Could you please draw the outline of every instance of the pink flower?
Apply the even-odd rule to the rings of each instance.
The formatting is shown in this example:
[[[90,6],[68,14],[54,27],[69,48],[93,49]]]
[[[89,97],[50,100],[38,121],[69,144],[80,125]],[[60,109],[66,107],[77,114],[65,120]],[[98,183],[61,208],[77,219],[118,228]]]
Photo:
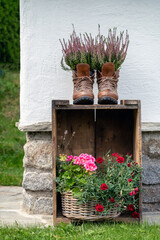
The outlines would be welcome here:
[[[74,161],[75,159],[74,164],[79,165],[81,165],[81,160],[78,156],[74,156]]]
[[[97,167],[95,163],[91,161],[87,161],[84,165],[85,169],[89,171],[94,171],[98,168]]]
[[[131,163],[128,163],[128,167],[131,167]]]
[[[134,193],[130,192],[129,195],[132,196],[133,194]]]
[[[69,157],[68,155],[66,161],[72,161],[73,157],[74,158],[71,154]]]
[[[132,181],[131,177],[129,180],[128,178],[128,182],[131,182]]]
[[[95,162],[95,158],[91,155],[85,154],[87,153],[83,153],[79,155],[80,161],[81,159],[81,164],[83,164],[83,165],[88,161],[90,161]]]
[[[135,195],[136,195],[136,191],[132,191],[132,194]]]

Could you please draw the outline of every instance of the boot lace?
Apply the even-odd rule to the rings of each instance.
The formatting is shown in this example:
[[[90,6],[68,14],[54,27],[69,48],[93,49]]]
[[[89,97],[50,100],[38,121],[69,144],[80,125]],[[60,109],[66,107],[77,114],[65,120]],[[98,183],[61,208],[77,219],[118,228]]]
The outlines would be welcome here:
[[[112,92],[116,92],[117,88],[117,85],[118,79],[116,79],[113,77],[102,77],[98,79],[98,87],[99,91],[102,91],[108,89],[106,90],[111,90]]]
[[[79,92],[83,91],[87,91],[87,90],[89,91],[93,89],[94,77],[95,76],[87,77],[89,76],[85,76],[83,77],[77,77],[73,78],[74,85],[74,89]]]

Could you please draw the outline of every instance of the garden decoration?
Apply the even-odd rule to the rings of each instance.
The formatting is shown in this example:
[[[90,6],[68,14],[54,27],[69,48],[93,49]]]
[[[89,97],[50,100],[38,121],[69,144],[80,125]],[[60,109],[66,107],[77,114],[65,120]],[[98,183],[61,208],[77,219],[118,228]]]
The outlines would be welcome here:
[[[73,104],[92,104],[94,99],[93,92],[92,92],[94,80],[94,72],[97,71],[97,80],[99,92],[98,95],[98,104],[117,104],[118,100],[117,86],[119,74],[119,70],[126,57],[129,43],[129,36],[127,30],[124,40],[124,32],[120,32],[120,36],[116,36],[116,28],[113,28],[113,30],[109,29],[107,38],[100,33],[100,25],[99,30],[97,35],[94,39],[91,34],[86,33],[82,35],[77,35],[73,26],[73,32],[70,36],[70,38],[67,43],[63,38],[63,41],[60,40],[62,47],[63,56],[61,61],[61,65],[64,70],[72,70],[73,74],[74,89],[73,98]],[[65,64],[68,66],[66,68]]]
[[[77,67],[77,71],[74,71],[73,69],[73,84],[74,82],[73,103],[76,104],[80,104],[78,103],[85,104],[93,104],[94,95],[93,92],[94,74],[94,72],[90,77],[90,68],[89,64],[85,63],[80,63],[82,64],[77,64],[76,69]]]
[[[97,80],[99,93],[98,94],[98,103],[101,104],[117,104],[118,99],[117,86],[119,74],[119,70],[118,69],[115,73],[115,66],[114,64],[109,62],[110,63],[107,63],[103,64],[102,68],[102,72],[101,73],[98,69],[97,74]]]
[[[114,152],[111,157],[108,152],[104,158],[100,157],[96,159],[91,155],[82,153],[78,156],[59,155],[57,162],[57,168],[59,175],[56,179],[57,185],[57,191],[62,194],[62,214],[70,219],[89,220],[113,219],[119,216],[123,211],[127,212],[134,218],[139,218],[138,207],[138,193],[140,190],[139,185],[142,169],[131,159],[131,155],[127,154],[125,158]]]

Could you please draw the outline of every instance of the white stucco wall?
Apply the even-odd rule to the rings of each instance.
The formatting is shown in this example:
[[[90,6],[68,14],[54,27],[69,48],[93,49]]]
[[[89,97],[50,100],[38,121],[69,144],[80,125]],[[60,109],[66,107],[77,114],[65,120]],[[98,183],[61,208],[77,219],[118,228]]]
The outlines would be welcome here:
[[[160,23],[160,0],[133,0],[135,1],[127,0],[103,0],[99,1],[95,0],[63,0],[59,1],[55,0],[21,0],[20,8],[21,12],[21,77],[20,106],[21,113],[20,118],[20,125],[27,125],[42,122],[46,122],[51,121],[51,99],[68,99],[72,101],[72,92],[73,88],[72,81],[71,72],[66,72],[61,69],[60,62],[62,54],[59,39],[63,37],[67,39],[72,31],[72,23],[74,23],[77,32],[91,32],[94,36],[97,32],[97,27],[100,23],[102,33],[107,34],[109,28],[116,26],[119,31],[128,29],[130,37],[130,43],[126,60],[121,69],[118,90],[120,99],[141,99],[142,103],[142,122],[160,122]],[[97,93],[95,83],[95,96]]]

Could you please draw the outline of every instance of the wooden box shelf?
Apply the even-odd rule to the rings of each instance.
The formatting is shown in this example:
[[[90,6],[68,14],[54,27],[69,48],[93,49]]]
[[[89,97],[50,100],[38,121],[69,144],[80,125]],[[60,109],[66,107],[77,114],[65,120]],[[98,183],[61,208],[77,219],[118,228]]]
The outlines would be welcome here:
[[[142,150],[141,127],[141,104],[139,100],[121,100],[120,105],[71,105],[68,100],[52,100],[52,130],[53,152],[53,179],[55,179],[56,175],[56,160],[58,152],[57,150],[65,131],[69,131],[67,135],[70,139],[74,131],[75,133],[74,137],[66,149],[64,154],[73,155],[78,155],[82,153],[86,153],[94,155],[96,157],[102,157],[110,149],[112,153],[117,152],[124,155],[128,152],[133,154],[133,158],[141,167],[142,163]],[[56,185],[55,181],[53,180],[53,222],[55,224],[61,221],[68,221],[70,220],[60,214],[61,208],[55,189]],[[115,221],[133,222],[138,220],[123,215],[115,219]],[[142,221],[142,197],[140,192],[139,195],[139,208],[140,216],[139,221]]]

